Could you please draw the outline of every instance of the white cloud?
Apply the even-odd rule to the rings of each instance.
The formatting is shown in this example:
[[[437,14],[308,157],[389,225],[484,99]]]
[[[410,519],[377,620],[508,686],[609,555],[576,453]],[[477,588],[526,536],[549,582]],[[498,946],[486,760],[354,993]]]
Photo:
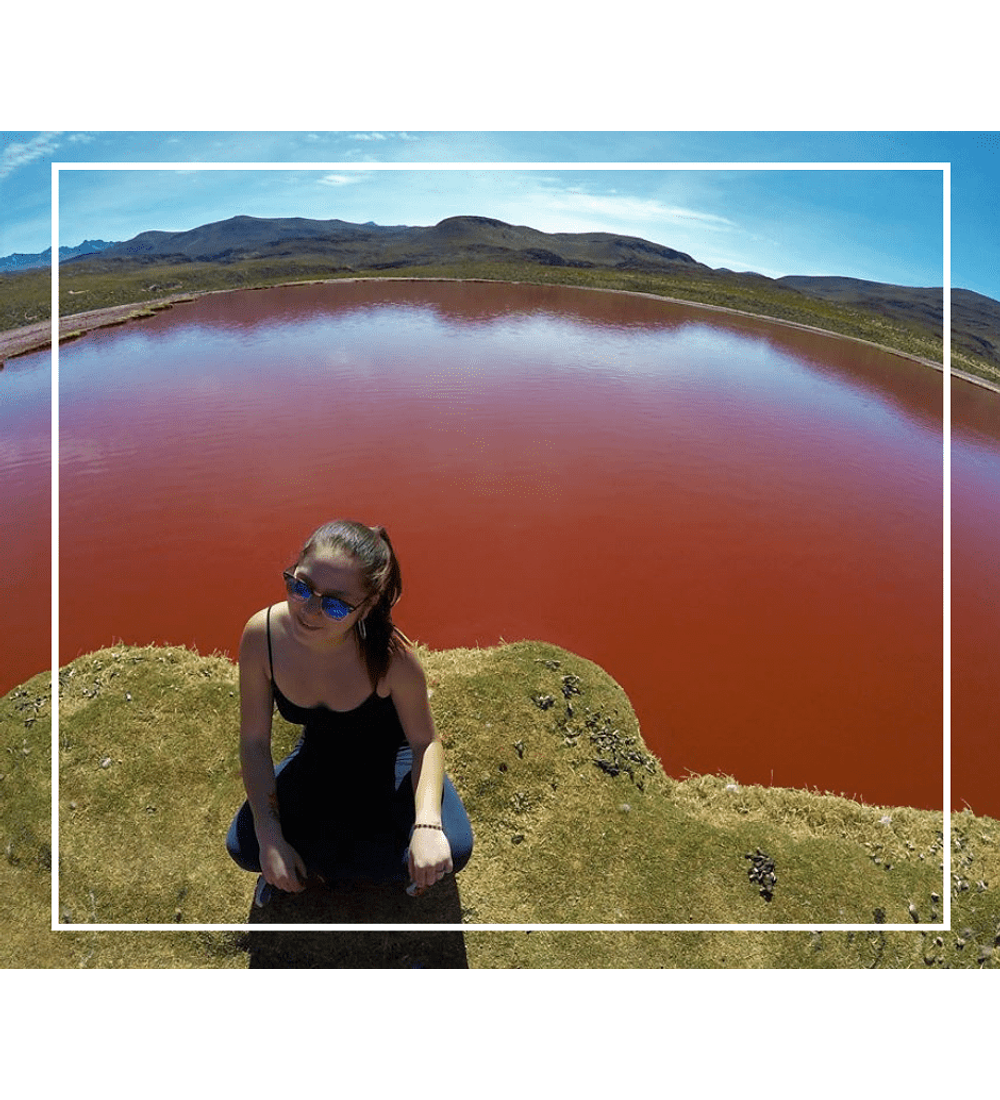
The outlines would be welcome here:
[[[356,173],[332,173],[322,177],[319,181],[321,184],[329,186],[342,186],[354,184],[367,179],[367,173],[360,172]]]
[[[405,132],[357,132],[350,135],[350,138],[357,141],[369,142],[373,141],[378,142],[384,141],[394,138],[404,141],[416,141],[420,139],[416,136]]]
[[[0,158],[0,179],[6,178],[13,173],[37,161],[54,161],[57,148],[63,144],[76,145],[86,144],[96,140],[99,130],[41,130],[28,142],[10,142]]]
[[[620,233],[630,233],[653,240],[672,238],[679,232],[697,234],[738,232],[737,222],[695,206],[673,204],[655,196],[641,195],[636,191],[606,190],[599,194],[578,185],[564,187],[555,179],[546,179],[523,196],[524,206],[530,208],[529,225],[548,232],[587,232],[597,230]]]
[[[568,190],[543,192],[543,198],[548,211],[586,219],[592,222],[597,218],[616,225],[686,225],[714,231],[728,231],[736,228],[735,223],[725,217],[683,207],[667,205],[656,199],[622,195],[614,192],[602,195],[591,194],[578,188]]]
[[[28,142],[9,144],[0,157],[0,179],[5,178],[17,169],[37,160],[49,157],[58,146],[62,131],[41,132]]]

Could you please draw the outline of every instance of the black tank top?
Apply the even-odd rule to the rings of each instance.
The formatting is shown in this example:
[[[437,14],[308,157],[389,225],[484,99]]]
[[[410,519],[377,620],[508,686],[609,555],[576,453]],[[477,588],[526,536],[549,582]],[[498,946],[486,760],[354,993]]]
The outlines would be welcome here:
[[[397,751],[407,743],[392,697],[382,697],[375,691],[357,707],[348,711],[335,711],[323,704],[310,708],[301,707],[291,701],[281,692],[274,677],[269,608],[267,614],[267,633],[272,691],[277,710],[286,721],[304,727],[298,755],[301,767],[306,767],[327,799],[333,794],[346,807],[374,810],[379,802],[392,796],[394,789],[394,770]]]

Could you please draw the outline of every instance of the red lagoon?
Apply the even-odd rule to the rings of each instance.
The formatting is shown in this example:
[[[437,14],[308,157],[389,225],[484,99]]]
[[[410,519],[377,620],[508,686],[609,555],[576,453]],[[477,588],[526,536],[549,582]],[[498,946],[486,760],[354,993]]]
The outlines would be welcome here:
[[[942,375],[931,369],[857,343],[759,320],[630,295],[523,285],[386,281],[210,295],[134,325],[94,332],[60,352],[60,663],[112,642],[181,644],[234,655],[243,624],[254,610],[284,596],[280,574],[314,526],[338,515],[386,525],[400,554],[406,588],[396,616],[405,632],[436,649],[530,638],[553,642],[601,664],[624,686],[636,708],[644,737],[671,775],[720,771],[743,783],[809,786],[883,805],[941,806],[944,697]],[[994,573],[1000,475],[997,395],[954,383],[954,791],[956,804],[1000,817],[1000,801],[983,762],[997,734],[989,696],[999,631]],[[48,355],[15,360],[2,375],[4,519],[9,688],[48,665]]]

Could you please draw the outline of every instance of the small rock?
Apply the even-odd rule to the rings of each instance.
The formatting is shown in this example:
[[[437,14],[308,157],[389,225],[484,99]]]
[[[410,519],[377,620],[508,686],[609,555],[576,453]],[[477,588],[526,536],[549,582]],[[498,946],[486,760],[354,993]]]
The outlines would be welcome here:
[[[749,881],[759,884],[759,894],[768,902],[772,900],[774,887],[777,882],[774,860],[758,848],[755,854],[746,853],[745,858],[752,861],[752,865],[748,872]]]
[[[562,679],[562,690],[564,698],[568,699],[573,694],[581,695],[580,686],[580,677],[573,675],[565,675]]]
[[[100,762],[100,767],[103,769],[108,769],[111,765],[112,761],[110,757],[104,757]]]

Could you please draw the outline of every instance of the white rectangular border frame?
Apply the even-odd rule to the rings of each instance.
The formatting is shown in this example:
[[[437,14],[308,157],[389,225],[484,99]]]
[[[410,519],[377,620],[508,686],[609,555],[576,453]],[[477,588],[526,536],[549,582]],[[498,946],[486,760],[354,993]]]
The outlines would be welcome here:
[[[951,780],[950,759],[951,669],[950,538],[951,368],[951,162],[860,163],[856,162],[530,162],[379,163],[357,162],[53,162],[51,166],[51,257],[59,257],[59,178],[62,171],[187,171],[198,170],[255,171],[542,171],[883,171],[942,171],[943,307],[943,683],[943,766],[942,821],[944,862],[942,880],[943,920],[941,924],[474,924],[110,924],[59,924],[59,828],[58,813],[59,755],[58,751],[59,713],[58,682],[59,658],[59,263],[54,261],[51,270],[52,365],[51,386],[51,607],[51,712],[52,716],[51,813],[52,848],[51,931],[153,931],[190,932],[213,931],[458,931],[705,931],[939,931],[951,929],[951,893],[946,887],[951,875]]]

